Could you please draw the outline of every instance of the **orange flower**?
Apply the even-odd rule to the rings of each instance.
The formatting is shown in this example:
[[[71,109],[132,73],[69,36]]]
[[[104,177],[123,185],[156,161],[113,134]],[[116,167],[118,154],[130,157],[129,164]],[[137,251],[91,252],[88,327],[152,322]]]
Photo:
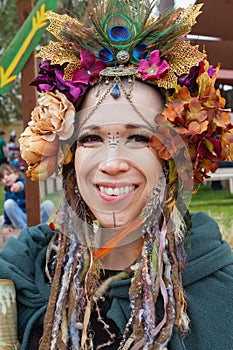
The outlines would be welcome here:
[[[182,162],[187,159],[178,141],[174,142],[174,130],[179,134],[186,146],[193,165],[194,179],[195,183],[202,183],[204,178],[209,176],[209,172],[215,172],[219,162],[233,157],[233,127],[231,124],[230,114],[223,110],[225,103],[225,99],[220,95],[220,91],[215,89],[214,85],[219,67],[214,71],[205,59],[201,64],[200,68],[192,72],[193,74],[188,79],[195,77],[197,72],[196,86],[193,90],[191,85],[183,84],[185,86],[175,85],[174,92],[168,99],[168,105],[159,117],[155,119],[158,125],[156,134],[151,138],[151,144],[152,148],[156,149],[160,157],[171,162],[171,158],[175,159],[175,164],[177,170],[182,169],[187,172],[183,166]],[[188,179],[190,175],[190,171],[183,177]]]

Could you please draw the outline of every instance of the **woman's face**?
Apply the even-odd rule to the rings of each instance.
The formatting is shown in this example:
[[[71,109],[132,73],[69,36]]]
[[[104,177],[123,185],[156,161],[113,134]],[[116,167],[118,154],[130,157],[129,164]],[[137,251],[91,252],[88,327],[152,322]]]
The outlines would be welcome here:
[[[160,95],[153,88],[136,81],[133,92],[133,102],[145,118],[141,118],[123,94],[119,99],[115,100],[109,95],[87,119],[87,117],[96,102],[93,90],[89,92],[84,102],[80,113],[78,139],[75,157],[75,168],[79,190],[84,200],[102,226],[107,228],[114,227],[119,227],[129,224],[139,216],[143,209],[150,193],[156,186],[162,170],[161,163],[154,150],[150,146],[149,141],[153,132],[151,126],[154,122],[154,116],[161,112],[163,107]]]

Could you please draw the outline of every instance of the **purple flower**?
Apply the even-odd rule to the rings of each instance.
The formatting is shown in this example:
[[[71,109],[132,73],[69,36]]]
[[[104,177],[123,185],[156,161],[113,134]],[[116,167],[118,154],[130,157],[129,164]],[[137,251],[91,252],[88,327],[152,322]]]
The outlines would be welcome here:
[[[182,86],[184,86],[188,87],[195,86],[198,75],[201,68],[201,66],[194,66],[190,68],[189,74],[183,74],[178,77],[178,83]]]
[[[197,79],[200,74],[203,70],[205,65],[205,62],[204,61],[200,61],[199,66],[194,66],[190,68],[189,74],[183,74],[179,76],[177,80],[180,85],[188,87],[191,92],[196,92],[198,89]],[[208,74],[210,78],[213,76],[216,71],[217,70],[213,69],[213,65],[208,68]]]
[[[208,69],[208,74],[210,78],[215,74],[216,70],[215,68],[214,70],[212,65],[210,65]]]
[[[151,52],[149,60],[141,59],[138,68],[138,73],[139,71],[142,75],[142,80],[154,79],[158,79],[159,78],[169,69],[169,65],[166,61],[161,59],[160,54],[160,50],[155,50]]]
[[[36,86],[39,92],[49,91],[54,92],[58,90],[66,96],[68,100],[74,104],[76,104],[79,98],[84,94],[86,90],[86,86],[84,84],[65,80],[63,80],[65,64],[61,66],[59,65],[51,65],[49,61],[41,61],[39,66],[40,70],[39,71],[39,75],[32,81],[31,86]]]
[[[101,60],[97,60],[94,54],[87,50],[85,50],[80,53],[82,69],[76,69],[74,70],[72,78],[72,82],[77,82],[85,84],[91,83],[92,84],[96,82],[98,80],[100,71],[101,71],[106,68],[106,63]]]

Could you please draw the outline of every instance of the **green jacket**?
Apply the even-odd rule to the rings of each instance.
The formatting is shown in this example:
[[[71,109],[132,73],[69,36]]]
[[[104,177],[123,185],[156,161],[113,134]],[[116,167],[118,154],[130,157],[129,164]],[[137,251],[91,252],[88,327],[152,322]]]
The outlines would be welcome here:
[[[228,350],[233,349],[233,256],[229,245],[223,241],[217,223],[204,213],[192,214],[193,227],[186,242],[186,249],[188,257],[187,267],[183,274],[183,283],[188,304],[188,311],[190,319],[190,333],[185,339],[181,339],[178,333],[174,334],[168,346],[169,350]],[[42,323],[49,296],[50,287],[44,278],[44,258],[48,243],[54,234],[47,225],[40,225],[36,227],[24,229],[18,239],[11,238],[0,253],[0,278],[7,278],[15,281],[18,301],[18,321],[19,333],[24,335],[21,350],[27,350],[27,342],[33,322]],[[122,332],[129,317],[129,299],[128,295],[130,280],[113,282],[108,295],[112,300],[111,307],[108,313],[108,317],[113,319]]]
[[[192,214],[192,229],[186,242],[187,262],[187,266],[182,275],[183,284],[185,291],[188,307],[188,312],[190,319],[190,333],[185,339],[181,339],[178,333],[175,332],[168,346],[168,350],[229,350],[233,349],[233,255],[228,244],[223,241],[217,223],[204,213]],[[108,313],[108,317],[112,318],[122,331],[129,316],[129,303],[128,292],[131,281],[113,282],[109,295],[112,300],[112,306]]]

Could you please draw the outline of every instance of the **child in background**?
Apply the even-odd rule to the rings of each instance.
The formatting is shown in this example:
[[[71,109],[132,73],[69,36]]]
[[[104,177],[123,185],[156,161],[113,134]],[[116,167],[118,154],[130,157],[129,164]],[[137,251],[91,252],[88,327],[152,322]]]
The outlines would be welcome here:
[[[8,164],[2,164],[0,167],[0,178],[1,182],[5,187],[4,210],[4,220],[2,234],[6,236],[15,229],[20,229],[24,228],[27,224],[26,208],[25,189],[25,179],[23,174],[17,168],[12,165]],[[41,215],[42,223],[46,223],[52,214],[54,210],[54,205],[52,201],[46,199],[41,205]]]

